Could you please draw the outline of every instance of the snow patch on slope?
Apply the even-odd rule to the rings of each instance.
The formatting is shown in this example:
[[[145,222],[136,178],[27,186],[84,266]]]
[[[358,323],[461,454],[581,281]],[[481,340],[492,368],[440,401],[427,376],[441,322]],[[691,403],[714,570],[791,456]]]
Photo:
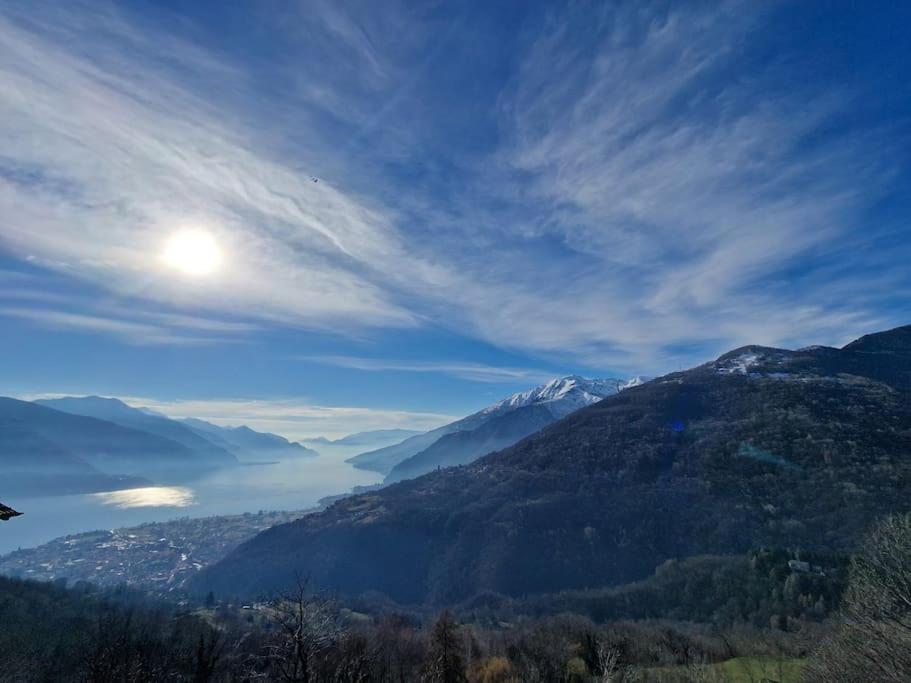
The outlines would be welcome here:
[[[761,355],[751,352],[747,352],[733,358],[727,359],[723,362],[716,365],[716,373],[721,375],[736,374],[740,374],[745,375],[749,373],[751,368],[759,364],[762,359]]]
[[[572,375],[551,380],[545,384],[526,391],[517,393],[481,411],[486,417],[504,413],[533,404],[544,404],[556,417],[561,418],[579,409],[597,402],[622,390],[644,383],[648,379],[641,377],[625,380],[612,378],[600,379],[590,379]]]

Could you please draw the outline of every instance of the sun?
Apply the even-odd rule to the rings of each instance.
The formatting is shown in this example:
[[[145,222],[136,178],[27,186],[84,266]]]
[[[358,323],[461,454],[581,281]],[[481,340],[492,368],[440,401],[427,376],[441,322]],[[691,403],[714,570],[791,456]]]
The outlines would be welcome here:
[[[222,254],[212,234],[204,230],[194,229],[186,229],[175,233],[167,241],[163,254],[163,261],[168,265],[188,275],[195,276],[203,276],[211,274],[217,270],[222,260]]]

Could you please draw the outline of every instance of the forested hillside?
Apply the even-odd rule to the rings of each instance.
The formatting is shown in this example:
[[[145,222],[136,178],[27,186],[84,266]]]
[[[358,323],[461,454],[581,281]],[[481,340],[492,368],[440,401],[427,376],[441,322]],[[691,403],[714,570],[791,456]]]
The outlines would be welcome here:
[[[512,596],[619,584],[649,576],[665,560],[704,554],[744,553],[760,545],[799,547],[820,552],[850,552],[871,523],[883,514],[907,508],[911,469],[911,407],[906,390],[911,356],[911,327],[863,338],[841,350],[820,347],[796,351],[746,346],[692,370],[672,374],[623,392],[580,411],[511,447],[466,467],[448,469],[378,491],[342,500],[325,512],[262,533],[199,577],[196,590],[253,595],[283,587],[295,572],[306,572],[318,586],[353,594],[377,590],[401,602],[453,603],[487,590]]]

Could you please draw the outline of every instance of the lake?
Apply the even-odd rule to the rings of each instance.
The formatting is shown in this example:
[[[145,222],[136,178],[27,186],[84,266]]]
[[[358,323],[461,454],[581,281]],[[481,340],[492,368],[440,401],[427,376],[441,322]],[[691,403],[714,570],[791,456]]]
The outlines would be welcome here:
[[[61,536],[84,531],[131,526],[151,521],[163,521],[180,517],[197,517],[269,510],[293,510],[313,507],[321,497],[346,492],[354,486],[376,484],[382,480],[382,475],[353,468],[343,460],[352,454],[347,451],[269,464],[252,464],[216,471],[193,481],[173,486],[158,486],[100,493],[45,497],[16,497],[13,492],[4,491],[2,501],[22,512],[22,516],[0,524],[0,554],[41,544]]]

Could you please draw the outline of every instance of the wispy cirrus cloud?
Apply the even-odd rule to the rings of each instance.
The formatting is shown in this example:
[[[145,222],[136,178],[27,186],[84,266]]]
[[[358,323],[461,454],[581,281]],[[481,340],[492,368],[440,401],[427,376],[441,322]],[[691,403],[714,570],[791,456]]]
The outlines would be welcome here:
[[[122,318],[106,317],[44,308],[0,307],[0,316],[10,318],[31,321],[41,327],[52,329],[96,333],[117,337],[131,344],[155,346],[164,345],[191,346],[221,343],[236,343],[242,340],[236,336],[228,337],[203,336],[192,334],[193,330],[204,332],[220,331],[224,333],[238,331],[227,323],[215,321],[185,319],[179,327],[183,330],[175,330],[173,326],[159,325]]]
[[[249,339],[251,334],[262,329],[260,325],[252,322],[222,317],[216,318],[184,313],[156,310],[114,297],[102,296],[96,291],[81,291],[65,286],[64,279],[12,271],[0,271],[0,317],[32,322],[38,328],[73,331],[110,336],[135,345],[191,345],[225,343],[235,343]]]
[[[811,338],[833,341],[902,319],[873,302],[889,298],[889,288],[878,289],[858,257],[843,251],[862,221],[863,212],[891,187],[897,163],[894,138],[887,129],[845,130],[839,123],[859,98],[854,85],[790,85],[785,65],[764,66],[750,59],[751,40],[767,27],[769,11],[736,1],[713,7],[673,6],[664,9],[636,4],[581,4],[566,12],[560,8],[529,41],[519,68],[499,103],[504,141],[491,182],[516,198],[513,209],[489,220],[514,241],[549,243],[563,268],[553,268],[545,258],[504,265],[493,252],[468,294],[481,304],[465,309],[468,320],[484,338],[540,350],[567,349],[618,367],[666,366],[676,360],[674,347],[699,343],[716,350],[749,342],[782,343]],[[833,295],[833,277],[821,265],[831,258],[856,259],[854,273],[842,272],[839,282],[854,292],[848,300]],[[807,274],[796,288],[789,270],[797,267]],[[498,296],[480,296],[485,288]]]
[[[368,371],[389,371],[445,374],[464,379],[481,382],[500,383],[510,381],[544,382],[558,375],[558,371],[548,372],[538,369],[497,366],[467,362],[425,361],[410,361],[338,355],[321,355],[317,356],[299,356],[300,360],[326,364],[344,368]]]
[[[109,7],[47,10],[61,21],[51,26],[27,16],[0,17],[0,76],[4,145],[0,178],[1,239],[6,248],[37,263],[102,284],[121,294],[179,306],[204,306],[222,312],[255,311],[257,316],[313,327],[414,325],[414,315],[393,301],[384,289],[372,281],[386,264],[410,261],[404,242],[384,211],[325,182],[310,183],[311,170],[296,170],[247,144],[245,129],[221,116],[212,91],[202,96],[159,59],[161,45],[153,45]],[[159,256],[168,234],[187,225],[203,227],[214,233],[225,251],[227,264],[218,278],[188,283],[167,269]],[[199,79],[209,77],[244,88],[244,76],[205,56],[196,48],[173,38],[168,41],[178,64]],[[314,150],[299,144],[300,166]]]
[[[221,19],[243,25],[246,41],[221,41],[189,20],[176,32],[123,7],[77,2],[30,11],[7,5],[0,17],[0,246],[32,263],[104,287],[115,300],[64,314],[97,318],[96,331],[131,338],[126,326],[150,325],[181,338],[184,327],[210,337],[246,336],[271,325],[339,332],[434,326],[547,358],[568,357],[622,372],[657,372],[745,342],[776,344],[833,343],[903,320],[893,293],[908,290],[907,245],[882,252],[863,247],[870,206],[893,189],[909,144],[903,134],[852,116],[861,101],[878,96],[857,82],[804,79],[800,54],[756,55],[757,46],[780,29],[774,7],[731,1],[716,6],[580,3],[530,13],[507,58],[488,69],[497,36],[467,16],[397,5],[373,8],[324,1],[290,6],[273,15],[252,6],[227,10]],[[227,266],[217,279],[188,283],[165,268],[158,255],[169,232],[187,224],[207,226],[225,248]],[[457,362],[432,364],[338,356],[324,362],[367,370],[436,371],[481,381],[524,379],[523,370]],[[454,73],[437,55],[461,50],[473,71]],[[452,26],[462,27],[478,44],[463,45]]]

